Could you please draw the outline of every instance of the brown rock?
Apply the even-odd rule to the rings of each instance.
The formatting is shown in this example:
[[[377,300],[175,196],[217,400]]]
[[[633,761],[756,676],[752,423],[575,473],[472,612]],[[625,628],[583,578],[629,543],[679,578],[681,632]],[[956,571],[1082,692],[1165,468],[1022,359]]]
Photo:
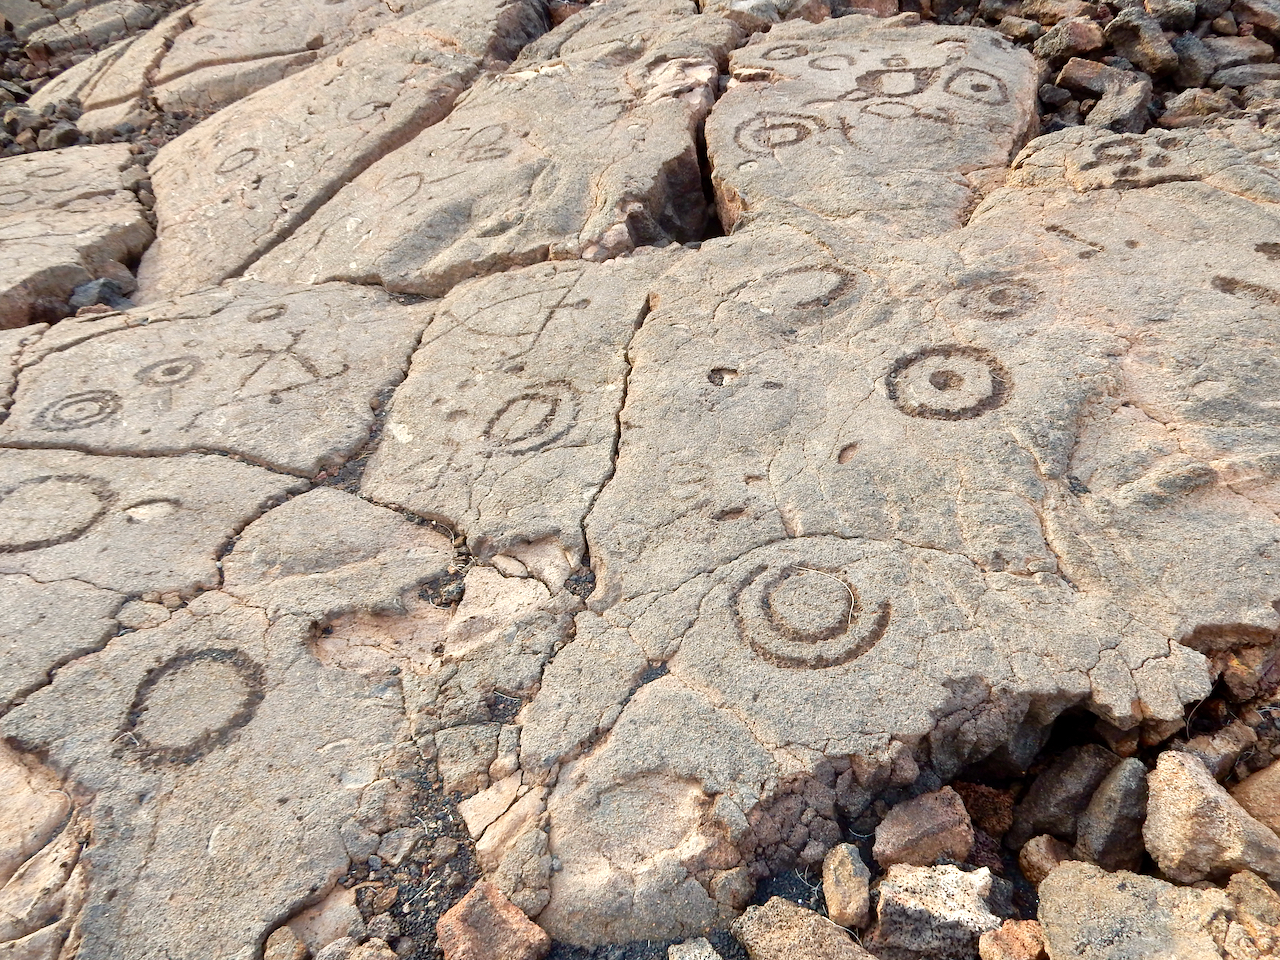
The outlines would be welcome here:
[[[1079,816],[1087,806],[1094,792],[1120,759],[1099,745],[1089,744],[1082,747],[1069,748],[1036,778],[1015,811],[1013,825],[1006,837],[1006,845],[1014,849],[1019,848],[1035,835],[1049,833],[1063,840],[1074,841]]]
[[[975,783],[957,782],[951,786],[960,796],[975,827],[984,831],[997,839],[1001,837],[1010,829],[1013,819],[1014,798],[1010,792]]]
[[[979,960],[1043,960],[1046,956],[1043,932],[1039,922],[1032,920],[1026,921],[1006,920],[1000,929],[983,933],[979,941]]]
[[[1230,794],[1248,814],[1274,831],[1280,834],[1280,761],[1274,763],[1249,777],[1231,789]]]
[[[1216,782],[1198,758],[1174,751],[1165,751],[1148,777],[1150,794],[1147,819],[1143,832],[1146,847],[1164,873],[1177,882],[1188,883],[1250,869],[1270,879],[1280,879],[1280,836],[1254,818]]]
[[[263,960],[305,960],[308,955],[307,947],[298,937],[289,926],[282,926],[273,932],[268,938],[264,947]]]
[[[730,926],[731,931],[747,950],[752,960],[874,960],[847,933],[818,914],[778,897],[772,897],[764,906],[752,906]]]
[[[973,827],[960,795],[948,786],[937,792],[923,795],[894,807],[878,827],[873,851],[876,861],[885,867],[896,863],[929,866],[943,859],[962,861],[968,857],[974,842]]]
[[[437,924],[437,939],[446,960],[536,960],[546,955],[552,945],[548,935],[505,898],[495,885],[481,881],[457,904],[444,915]]]
[[[868,923],[870,909],[869,894],[870,872],[861,857],[856,847],[849,844],[840,844],[830,850],[823,862],[823,892],[828,915],[832,921],[846,928],[860,929]]]
[[[1051,871],[1061,863],[1072,859],[1071,847],[1048,834],[1035,837],[1023,846],[1019,854],[1019,865],[1024,875],[1033,886],[1037,886]]]
[[[1257,742],[1257,735],[1247,724],[1237,721],[1214,733],[1195,737],[1184,743],[1175,743],[1172,748],[1199,758],[1215,779],[1221,781],[1230,774],[1242,752]]]
[[[1254,942],[1263,956],[1280,955],[1280,895],[1254,873],[1246,871],[1234,874],[1226,888],[1226,893],[1233,906],[1233,918]],[[1269,946],[1272,954],[1262,953]]]

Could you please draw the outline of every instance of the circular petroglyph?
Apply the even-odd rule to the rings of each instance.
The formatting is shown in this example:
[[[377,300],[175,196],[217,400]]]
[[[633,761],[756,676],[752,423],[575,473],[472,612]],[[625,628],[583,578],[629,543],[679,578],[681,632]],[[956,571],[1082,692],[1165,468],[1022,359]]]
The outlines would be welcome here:
[[[183,383],[192,378],[203,366],[202,360],[194,356],[182,356],[156,362],[148,365],[137,372],[134,377],[141,383],[147,386],[170,386]]]
[[[1035,284],[1022,278],[996,281],[968,291],[961,298],[962,306],[966,309],[989,317],[1002,318],[1020,314],[1033,305],[1039,296],[1039,291]]]
[[[865,608],[859,591],[839,569],[827,569],[814,565],[788,564],[779,568],[763,564],[754,568],[735,590],[733,600],[734,617],[740,638],[760,657],[778,667],[819,669],[843,665],[866,653],[888,630],[892,606],[885,600],[872,611]]]
[[[796,146],[828,128],[826,122],[819,117],[792,113],[768,112],[749,119],[738,126],[735,132],[735,140],[742,149],[750,153],[765,156],[771,155],[777,150]]]
[[[505,401],[489,419],[483,431],[483,438],[495,448],[495,452],[510,455],[529,453],[544,449],[565,436],[573,426],[576,411],[569,395],[549,391],[535,390],[524,392]]]
[[[353,108],[347,115],[347,119],[354,121],[359,121],[372,118],[374,116],[383,113],[391,104],[385,101],[370,101]]]
[[[763,51],[760,55],[763,60],[774,62],[795,59],[808,55],[809,49],[806,45],[798,43],[783,43],[771,47]]]
[[[808,61],[808,66],[812,69],[827,72],[837,72],[845,70],[855,65],[856,61],[852,55],[846,54],[829,54],[831,55],[816,56]]]
[[[38,412],[34,420],[35,426],[42,430],[62,432],[90,427],[104,422],[116,416],[121,409],[121,399],[117,393],[105,390],[93,390],[72,394],[48,405]]]
[[[94,477],[79,475],[48,475],[28,479],[6,488],[0,488],[0,553],[16,553],[40,549],[76,540],[89,531],[106,514],[115,496],[106,482]]]
[[[265,694],[265,668],[237,649],[211,647],[177,654],[158,667],[149,671],[138,687],[116,744],[136,751],[149,760],[176,763],[192,763],[229,742],[235,731],[250,722]]]
[[[1011,392],[1012,382],[1007,370],[988,351],[972,346],[945,345],[925,348],[896,361],[884,379],[888,396],[902,412],[910,416],[928,419],[957,420],[973,419],[1003,405]]]
[[[969,68],[960,70],[947,79],[943,88],[946,93],[973,102],[989,105],[999,105],[1009,102],[1009,95],[1004,81],[992,74],[976,69]]]
[[[31,191],[23,189],[16,189],[0,193],[0,207],[7,206],[13,206],[29,199],[33,196]]]
[[[892,67],[887,69],[873,70],[863,74],[856,81],[858,89],[873,97],[907,97],[917,95],[929,89],[935,81],[939,72],[939,68],[916,68]]]
[[[254,147],[246,147],[236,151],[225,158],[215,169],[215,173],[226,174],[234,172],[250,164],[258,158],[260,151]]]
[[[246,318],[246,322],[253,323],[260,323],[269,322],[282,316],[289,310],[286,304],[278,303],[259,308],[250,313]]]

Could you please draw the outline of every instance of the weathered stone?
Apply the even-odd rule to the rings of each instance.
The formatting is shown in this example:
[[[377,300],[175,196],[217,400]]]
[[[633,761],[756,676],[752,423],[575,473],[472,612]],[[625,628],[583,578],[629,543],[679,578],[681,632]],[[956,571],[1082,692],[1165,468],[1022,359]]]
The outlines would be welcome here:
[[[1257,742],[1258,738],[1252,728],[1240,721],[1235,721],[1212,734],[1201,735],[1184,742],[1174,742],[1173,748],[1197,757],[1217,780],[1221,782],[1232,772],[1241,754]]]
[[[1038,776],[1015,810],[1013,824],[1006,838],[1007,845],[1013,849],[1020,848],[1033,836],[1047,832],[1067,842],[1075,841],[1078,818],[1084,811],[1094,793],[1120,759],[1095,743],[1068,749]]]
[[[857,944],[850,935],[816,913],[779,897],[772,897],[765,905],[749,907],[731,926],[732,933],[745,947],[751,960],[794,960],[797,956],[816,960],[866,960],[870,955]]]
[[[1216,782],[1197,757],[1168,750],[1160,755],[1155,770],[1150,773],[1148,815],[1143,831],[1146,848],[1166,875],[1179,882],[1189,883],[1209,877],[1219,878],[1240,870],[1251,870],[1271,879],[1280,879],[1280,836],[1252,817]]]
[[[985,867],[968,874],[953,866],[916,867],[898,864],[890,867],[879,887],[878,920],[868,943],[881,960],[908,960],[927,957],[933,960],[967,960],[975,955],[981,933],[1001,928],[1001,920],[991,913],[986,899],[991,891],[992,877]]]
[[[1190,30],[1195,24],[1197,17],[1197,8],[1195,0],[1145,0],[1144,5],[1147,12],[1164,28],[1175,31]]]
[[[1053,25],[1070,18],[1096,18],[1099,12],[1097,6],[1084,0],[1022,0],[1021,7],[1023,14],[1045,25]]]
[[[1015,802],[1011,792],[976,783],[956,782],[951,786],[961,797],[974,826],[996,839],[1002,838],[1012,825]]]
[[[545,28],[539,10],[528,0],[455,1],[430,4],[412,15],[383,26],[367,39],[224,110],[161,151],[150,170],[155,189],[160,240],[148,250],[142,269],[144,295],[149,299],[185,294],[238,274],[263,254],[291,235],[333,195],[372,164],[450,113],[456,99],[483,68],[510,59],[526,41]]]
[[[1232,926],[1227,930],[1226,943],[1228,960],[1253,956],[1274,956],[1280,952],[1280,895],[1261,878],[1249,871],[1234,874],[1226,887],[1226,893],[1232,905]]]
[[[720,955],[705,938],[697,938],[681,944],[673,944],[668,949],[668,960],[722,960]]]
[[[1043,932],[1039,923],[1035,921],[1006,920],[1000,929],[983,933],[980,938],[978,952],[980,960],[1047,960]]]
[[[733,81],[707,122],[707,142],[721,223],[730,231],[746,218],[786,219],[794,209],[836,220],[859,233],[886,236],[928,236],[959,225],[984,170],[1002,167],[1023,141],[1033,120],[1035,73],[1030,55],[989,32],[846,17],[815,25],[798,22],[782,24],[734,52],[730,66]],[[874,60],[863,57],[868,46],[878,51]]]
[[[869,891],[870,873],[857,848],[849,844],[839,844],[829,851],[823,862],[823,876],[822,885],[827,914],[833,922],[850,929],[861,929],[866,926],[870,918],[870,898]]]
[[[1171,73],[1179,68],[1179,58],[1165,37],[1159,23],[1141,8],[1132,6],[1121,10],[1107,25],[1104,32],[1107,41],[1111,43],[1118,54],[1128,60],[1140,69],[1153,76]]]
[[[1060,66],[1073,57],[1081,57],[1100,49],[1105,45],[1102,28],[1095,20],[1078,17],[1072,17],[1060,21],[1053,26],[1035,43],[1034,50],[1036,56],[1048,61],[1055,66]]]
[[[378,290],[340,285],[301,288],[246,282],[77,324],[73,342],[43,354],[20,373],[14,404],[0,437],[42,447],[72,442],[79,448],[107,454],[168,454],[209,449],[238,454],[278,469],[310,476],[320,470],[335,469],[367,440],[379,395],[402,380],[408,358],[430,314],[422,307],[400,306]]]
[[[1149,120],[1148,109],[1153,94],[1150,78],[1094,62],[1073,58],[1064,66],[1055,83],[1070,90],[1092,94],[1099,99],[1085,122],[1090,126],[1121,133],[1141,132],[1147,128]]]
[[[1275,59],[1275,51],[1271,45],[1254,37],[1207,37],[1203,42],[1213,56],[1215,71],[1249,64],[1269,63]]]
[[[1260,83],[1280,79],[1280,63],[1254,63],[1218,70],[1210,77],[1209,84],[1213,88],[1224,87],[1238,88]]]
[[[1147,769],[1141,761],[1132,758],[1121,760],[1102,781],[1078,819],[1075,858],[1092,862],[1110,871],[1123,870],[1136,871],[1141,865],[1144,853],[1142,830],[1147,804]]]
[[[929,866],[943,859],[962,861],[968,857],[974,842],[973,827],[961,797],[949,787],[944,787],[941,791],[922,795],[893,807],[876,829],[874,851],[875,860],[883,867],[898,863],[920,866]]]
[[[700,180],[694,132],[712,106],[719,66],[738,37],[738,28],[727,20],[697,15],[690,0],[670,0],[654,10],[636,0],[614,0],[594,6],[579,16],[631,21],[614,43],[633,46],[626,68],[582,54],[480,80],[454,112],[369,168],[249,271],[249,276],[310,282],[336,278],[383,285],[390,290],[439,296],[461,280],[554,258],[608,259],[647,243],[701,238],[707,219],[706,206],[689,192]],[[593,143],[590,162],[584,162],[577,147],[586,139]]]
[[[26,41],[25,51],[33,60],[62,61],[67,54],[79,51],[93,51],[153,25],[157,18],[157,12],[150,6],[130,0],[110,0],[75,9],[80,5],[70,4],[59,13],[55,22],[31,32]]]
[[[0,450],[5,487],[0,493],[0,574],[23,574],[39,582],[81,580],[96,587],[127,593],[188,594],[218,586],[217,554],[225,542],[273,501],[302,488],[304,482],[221,457],[148,458],[136,461],[118,457],[95,457],[70,451]],[[95,394],[73,394],[47,420],[56,425],[59,418],[92,418],[113,410],[113,403]],[[79,648],[79,642],[72,640],[65,654]],[[38,669],[46,670],[57,663],[56,657]],[[28,608],[27,618],[37,615]]]
[[[617,419],[624,397],[628,344],[648,311],[649,289],[674,258],[658,252],[598,265],[579,263],[546,265],[467,283],[444,300],[389,411],[384,439],[368,466],[361,491],[379,502],[397,504],[422,515],[446,517],[466,530],[471,550],[482,558],[545,539],[560,544],[574,568],[585,550],[581,523],[611,472]]]
[[[1228,98],[1219,92],[1200,88],[1193,88],[1184,91],[1167,101],[1165,111],[1158,120],[1160,126],[1171,129],[1201,125],[1216,115],[1232,109],[1234,105]]]
[[[1272,761],[1270,765],[1255,773],[1231,788],[1230,794],[1248,814],[1280,835],[1280,763]]]
[[[395,512],[333,489],[318,489],[298,496],[249,526],[223,561],[226,592],[265,609],[272,619],[288,613],[322,619],[356,610],[403,611],[402,595],[431,578],[446,573],[453,551],[447,537],[416,525]]]
[[[488,960],[499,957],[515,960],[538,960],[550,950],[551,939],[515,906],[511,904],[493,884],[481,882],[441,918],[437,926],[438,941],[446,960]]]
[[[64,302],[77,286],[104,274],[108,263],[124,263],[138,256],[154,236],[135,197],[122,187],[120,173],[131,159],[127,145],[101,145],[0,159],[0,328],[19,326],[44,319],[41,312],[50,308],[40,301]]]
[[[746,30],[753,32],[769,29],[771,25],[783,20],[800,18],[816,22],[831,15],[831,4],[824,0],[700,0],[700,9],[705,13],[712,13],[737,22]]]
[[[40,752],[54,769],[94,795],[85,812],[94,824],[94,843],[82,856],[92,878],[79,923],[81,956],[204,958],[214,955],[247,957],[277,923],[337,880],[349,865],[339,828],[358,814],[362,790],[375,779],[380,763],[402,734],[403,714],[397,689],[322,666],[308,654],[309,622],[289,617],[272,626],[262,614],[212,592],[194,601],[163,626],[118,637],[108,647],[62,668],[53,682],[0,720],[0,733],[22,749]],[[218,924],[191,922],[209,902],[218,904]]]
[[[40,582],[26,575],[0,575],[0,712],[5,710],[24,694],[46,682],[52,670],[76,657],[100,648],[115,634],[117,625],[113,617],[123,601],[119,594],[97,588],[78,580]],[[0,511],[4,511],[4,501],[0,496]]]
[[[300,940],[289,926],[282,926],[276,930],[268,937],[264,946],[263,960],[307,960],[309,953],[305,944]]]
[[[1023,845],[1019,852],[1019,866],[1026,879],[1034,886],[1038,886],[1059,864],[1074,858],[1071,847],[1049,834],[1043,834],[1033,838]]]
[[[1171,47],[1179,58],[1179,65],[1173,79],[1176,84],[1185,88],[1196,88],[1205,86],[1216,67],[1216,59],[1212,50],[1199,38],[1192,34],[1184,34],[1171,41]]]

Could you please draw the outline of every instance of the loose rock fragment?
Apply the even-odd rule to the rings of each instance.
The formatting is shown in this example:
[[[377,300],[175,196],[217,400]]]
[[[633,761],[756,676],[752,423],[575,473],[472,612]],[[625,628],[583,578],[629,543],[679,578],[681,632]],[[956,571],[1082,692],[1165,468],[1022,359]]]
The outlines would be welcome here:
[[[1231,788],[1230,794],[1247,813],[1280,835],[1280,763],[1273,761],[1270,765]]]
[[[1143,830],[1146,847],[1163,872],[1173,879],[1186,884],[1210,877],[1221,877],[1240,870],[1251,870],[1271,879],[1280,879],[1280,836],[1252,817],[1218,784],[1196,757],[1173,751],[1162,752],[1148,779],[1150,792],[1147,820]]]
[[[440,920],[437,929],[438,940],[446,960],[488,960],[499,957],[515,960],[538,960],[550,950],[550,938],[535,924],[530,921],[491,884],[483,882],[478,884]]]
[[[848,934],[818,914],[778,897],[772,897],[765,905],[749,907],[731,926],[732,933],[746,948],[751,960],[794,960],[797,956],[815,960],[866,960],[870,956]]]
[[[962,861],[968,857],[974,842],[973,827],[960,795],[946,786],[941,791],[923,795],[894,807],[876,829],[874,857],[883,868],[898,863],[929,866],[943,859]]]
[[[1006,920],[999,930],[984,932],[979,939],[979,960],[1046,960],[1044,937],[1041,925],[1036,921]]]
[[[1019,866],[1027,880],[1034,886],[1038,886],[1058,865],[1073,858],[1071,847],[1051,835],[1044,834],[1033,838],[1023,845],[1019,853]]]
[[[1047,832],[1065,841],[1075,840],[1078,817],[1084,812],[1093,794],[1120,759],[1100,746],[1091,744],[1066,750],[1051,766],[1038,776],[1015,811],[1013,825],[1005,841],[1012,848],[1019,848],[1035,835]]]
[[[1119,762],[1100,784],[1077,822],[1076,858],[1094,863],[1110,871],[1139,869],[1144,852],[1142,829],[1147,807],[1147,769],[1141,761],[1131,758]]]
[[[985,867],[968,874],[953,866],[916,867],[896,864],[890,867],[880,886],[880,897],[877,909],[878,920],[869,943],[878,956],[887,960],[928,957],[934,960],[966,960],[976,953],[981,934],[1000,928],[1001,920],[990,912],[986,899],[991,891],[992,876]]]
[[[870,898],[869,891],[870,871],[863,861],[857,848],[849,844],[839,844],[831,849],[824,860],[822,888],[827,913],[833,922],[850,929],[861,929],[867,925],[870,915]]]

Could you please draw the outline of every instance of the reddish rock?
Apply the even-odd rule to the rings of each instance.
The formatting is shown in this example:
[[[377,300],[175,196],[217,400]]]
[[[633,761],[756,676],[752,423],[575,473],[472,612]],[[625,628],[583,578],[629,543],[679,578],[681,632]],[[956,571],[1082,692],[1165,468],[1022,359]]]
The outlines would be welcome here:
[[[979,941],[979,960],[1043,960],[1047,957],[1042,929],[1038,921],[1031,921],[1006,920],[1000,929],[983,933]]]
[[[1063,862],[1073,859],[1072,850],[1068,845],[1050,835],[1045,834],[1036,837],[1026,843],[1019,853],[1019,865],[1025,877],[1033,886],[1037,886],[1053,869]]]
[[[994,838],[999,839],[1010,829],[1013,820],[1014,798],[1008,790],[1001,790],[981,784],[962,782],[957,782],[951,786],[959,794],[974,825]]]
[[[527,918],[521,910],[509,902],[496,886],[488,882],[480,882],[457,904],[444,915],[437,924],[438,944],[447,960],[539,960],[550,951],[551,938],[538,926]]]
[[[1280,762],[1273,762],[1271,765],[1247,778],[1230,790],[1231,795],[1248,814],[1280,835]]]
[[[895,806],[877,828],[873,854],[878,863],[885,867],[895,864],[909,864],[917,866],[930,866],[943,859],[962,861],[968,857],[974,842],[973,827],[960,795],[948,786],[940,791],[923,795]]]

